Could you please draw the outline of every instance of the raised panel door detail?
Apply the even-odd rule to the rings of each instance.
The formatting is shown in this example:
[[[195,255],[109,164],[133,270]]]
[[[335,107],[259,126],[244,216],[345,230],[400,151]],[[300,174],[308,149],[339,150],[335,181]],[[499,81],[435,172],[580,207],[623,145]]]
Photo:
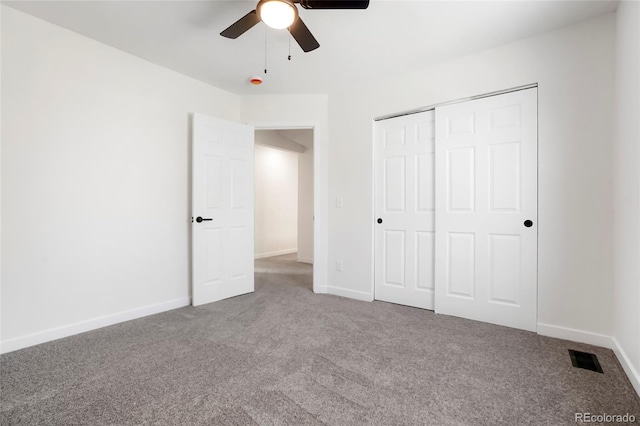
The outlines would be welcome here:
[[[209,228],[204,230],[206,253],[206,274],[204,282],[204,285],[212,285],[222,280],[222,260],[223,256],[222,239],[222,228]]]
[[[392,157],[384,160],[384,199],[385,201],[384,212],[404,212],[406,207],[405,202],[406,180],[405,175],[405,157]]]
[[[433,212],[435,208],[435,158],[433,153],[416,155],[416,175],[417,183],[416,187],[417,191],[417,195],[416,210],[419,212]]]
[[[192,165],[191,169],[192,197],[191,251],[192,269],[192,304],[196,306],[251,292],[254,288],[253,238],[254,234],[253,193],[254,131],[252,127],[193,112],[192,127]],[[208,219],[202,222],[194,219],[199,216]]]
[[[231,184],[232,193],[231,191],[232,207],[234,209],[244,209],[247,198],[246,188],[247,172],[247,161],[236,159],[231,159],[231,177],[232,181]]]
[[[248,236],[247,228],[243,226],[232,226],[230,229],[231,253],[231,278],[237,278],[244,277],[247,270],[247,264],[246,247]]]
[[[525,88],[511,92],[453,104],[436,108],[436,119],[435,292],[436,312],[535,332],[537,328],[537,258],[538,249],[537,190],[538,177],[537,88]],[[462,118],[475,114],[474,133],[464,134],[464,124],[470,131],[471,125]],[[455,122],[459,123],[457,134],[455,128]],[[530,219],[532,226],[527,226]]]
[[[223,190],[224,186],[223,177],[223,161],[222,157],[216,156],[205,156],[205,174],[206,184],[204,185],[205,195],[205,207],[212,209],[220,209],[222,206]]]
[[[434,147],[433,147],[435,139],[435,130],[434,126],[435,124],[433,121],[425,124],[421,124],[417,126],[417,144],[422,145],[427,145],[431,146],[427,149],[432,152]]]
[[[501,303],[505,303],[518,306],[519,302],[519,295],[521,280],[521,239],[520,235],[507,235],[489,234],[489,241],[490,273],[489,282],[490,294],[489,301]]]
[[[448,232],[447,237],[447,279],[448,295],[474,299],[475,275],[475,234],[471,233]]]
[[[416,234],[416,265],[417,269],[416,274],[417,278],[416,283],[416,288],[421,289],[434,290],[434,285],[435,233],[431,231],[418,231]]]
[[[515,142],[505,143],[488,146],[490,153],[489,158],[490,182],[489,186],[490,208],[494,211],[520,211],[521,187],[521,158],[520,141]]]
[[[405,127],[399,127],[395,128],[391,128],[384,131],[384,147],[402,146],[406,144],[406,134]]]
[[[428,111],[374,122],[373,130],[374,228],[374,299],[378,300],[426,309],[434,309],[434,288],[433,265],[435,261],[433,245],[435,219],[435,163],[434,159],[435,145],[435,111]]]
[[[451,149],[447,151],[447,169],[446,173],[447,177],[447,190],[448,210],[452,212],[471,212],[475,210],[475,150],[471,147],[465,147],[467,148]]]
[[[494,109],[489,112],[490,116],[490,125],[491,129],[495,129],[513,127],[520,127],[520,120],[521,110],[520,105],[516,104],[517,105],[512,105]]]
[[[386,230],[384,236],[384,278],[385,284],[394,286],[405,287],[405,230]]]
[[[447,136],[451,137],[467,135],[471,135],[475,134],[475,113],[460,113],[462,114],[453,115],[447,118]]]
[[[203,142],[210,144],[220,144],[223,140],[222,136],[222,132],[217,127],[207,125],[203,125],[202,130],[203,128]]]

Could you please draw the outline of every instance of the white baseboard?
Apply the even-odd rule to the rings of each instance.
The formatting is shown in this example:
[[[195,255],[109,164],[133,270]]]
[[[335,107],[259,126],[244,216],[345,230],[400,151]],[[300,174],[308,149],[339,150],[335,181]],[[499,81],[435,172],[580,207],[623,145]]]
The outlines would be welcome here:
[[[327,293],[338,296],[350,298],[363,301],[372,301],[374,300],[371,294],[369,293],[357,291],[335,287],[327,286]]]
[[[190,305],[191,301],[189,297],[185,297],[165,302],[146,306],[86,320],[63,326],[53,328],[6,340],[0,342],[0,353],[5,353],[70,336],[123,322]]]
[[[640,375],[638,371],[634,367],[630,360],[615,337],[612,338],[614,347],[612,348],[631,383],[634,388],[640,397]]]
[[[612,337],[605,335],[586,331],[540,323],[537,323],[537,333],[544,336],[552,337],[561,339],[603,347],[610,349],[614,349],[614,343]]]
[[[295,253],[297,252],[297,248],[290,248],[292,249],[287,249],[269,252],[259,253],[254,255],[254,259],[260,259],[265,258],[282,255],[288,254]]]
[[[313,258],[307,258],[297,257],[297,262],[311,264],[313,264]]]
[[[315,294],[327,294],[328,292],[327,287],[325,286],[314,286],[313,290]]]

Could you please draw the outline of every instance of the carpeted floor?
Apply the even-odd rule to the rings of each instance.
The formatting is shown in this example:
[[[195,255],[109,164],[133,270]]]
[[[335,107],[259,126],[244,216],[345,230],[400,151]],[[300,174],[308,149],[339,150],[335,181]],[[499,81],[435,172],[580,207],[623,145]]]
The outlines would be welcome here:
[[[187,307],[6,354],[1,356],[1,425],[86,425],[155,424],[303,425],[310,424],[349,425],[552,425],[575,424],[574,413],[611,414],[633,414],[640,419],[640,402],[611,350],[538,336],[533,333],[440,315],[428,311],[379,302],[370,303],[311,293],[311,266],[297,263],[291,255],[256,261],[256,292],[198,308]],[[588,351],[597,354],[604,374],[573,368],[567,349]]]

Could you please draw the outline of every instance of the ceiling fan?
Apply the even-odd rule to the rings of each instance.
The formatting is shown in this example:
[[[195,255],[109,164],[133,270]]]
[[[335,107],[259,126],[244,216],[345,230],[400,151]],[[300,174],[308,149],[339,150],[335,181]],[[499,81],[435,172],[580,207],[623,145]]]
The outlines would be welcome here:
[[[260,0],[255,8],[219,34],[225,37],[235,39],[250,29],[261,21],[273,28],[280,29],[288,28],[292,36],[300,46],[305,53],[317,49],[320,45],[299,16],[295,3],[299,3],[304,9],[367,9],[370,0]]]

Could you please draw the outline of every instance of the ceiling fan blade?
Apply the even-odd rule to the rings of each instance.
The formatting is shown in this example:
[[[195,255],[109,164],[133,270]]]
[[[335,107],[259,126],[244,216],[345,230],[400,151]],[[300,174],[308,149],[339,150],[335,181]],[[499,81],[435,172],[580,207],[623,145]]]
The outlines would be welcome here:
[[[260,19],[257,14],[256,9],[248,13],[226,29],[220,33],[220,35],[228,38],[235,39],[247,31],[260,22]]]
[[[369,0],[299,0],[301,6],[306,9],[366,9],[369,5]]]
[[[304,52],[308,52],[318,48],[320,45],[299,16],[298,19],[289,27],[289,31],[293,37],[300,46]]]

